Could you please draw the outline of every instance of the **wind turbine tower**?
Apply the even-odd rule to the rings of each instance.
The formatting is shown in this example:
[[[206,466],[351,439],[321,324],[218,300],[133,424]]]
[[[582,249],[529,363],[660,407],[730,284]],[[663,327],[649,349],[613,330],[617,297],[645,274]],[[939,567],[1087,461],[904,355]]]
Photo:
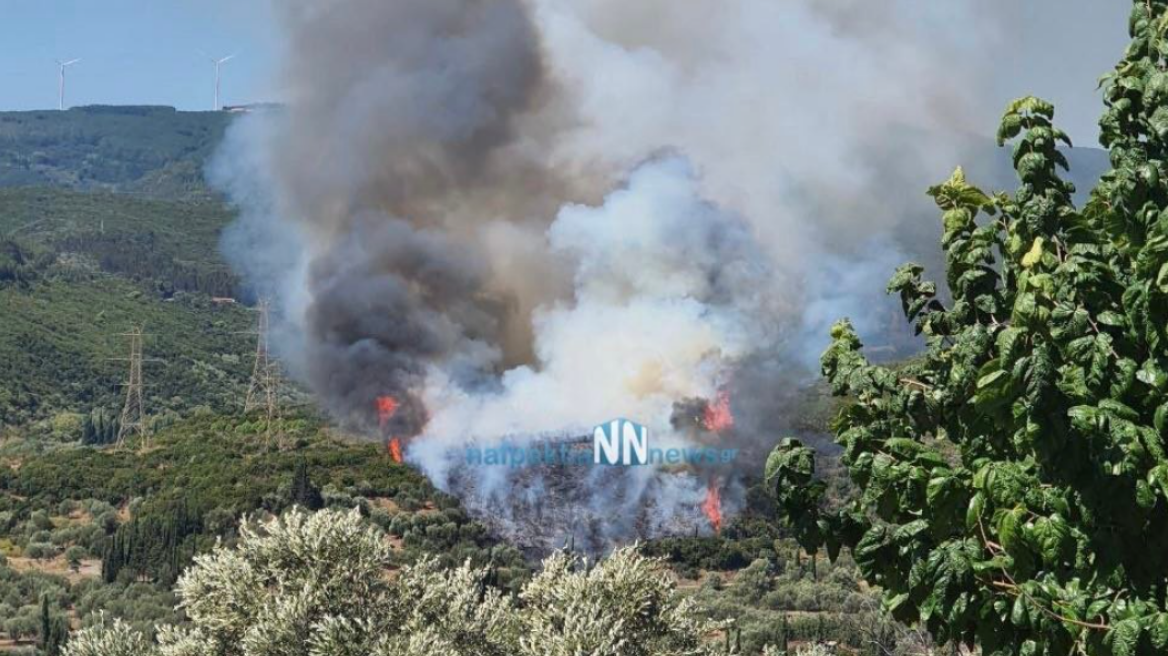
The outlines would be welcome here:
[[[221,109],[220,98],[221,67],[228,62],[236,57],[236,53],[225,57],[217,59],[212,57],[207,57],[215,67],[214,96],[213,108],[216,112]]]
[[[63,111],[65,108],[65,76],[66,68],[80,62],[80,57],[66,61],[56,60],[59,67],[59,110]]]

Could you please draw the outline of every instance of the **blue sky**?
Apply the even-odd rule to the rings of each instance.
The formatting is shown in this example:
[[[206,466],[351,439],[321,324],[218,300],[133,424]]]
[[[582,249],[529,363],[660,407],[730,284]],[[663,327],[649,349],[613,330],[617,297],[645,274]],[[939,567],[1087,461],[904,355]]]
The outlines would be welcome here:
[[[213,97],[213,67],[199,52],[221,56],[238,52],[238,57],[223,68],[222,102],[230,104],[279,99],[279,91],[271,86],[280,45],[268,10],[270,0],[0,0],[0,110],[56,108],[57,101],[57,69],[53,59],[84,58],[69,71],[66,104],[163,104],[186,110],[210,109]],[[1059,123],[1085,144],[1093,143],[1100,106],[1091,79],[1111,68],[1126,44],[1126,18],[1130,5],[1126,0],[1019,0],[1002,20],[1013,27],[1013,35],[1003,46],[985,54],[993,69],[993,96],[1007,99],[1031,93],[1048,98],[1058,106]]]
[[[83,58],[67,75],[66,104],[163,104],[185,109],[210,109],[213,101],[213,67],[198,51],[223,56],[236,52],[240,54],[223,68],[222,102],[227,104],[267,100],[274,92],[269,86],[277,43],[264,0],[0,0],[0,110],[57,108],[57,69],[54,59]]]

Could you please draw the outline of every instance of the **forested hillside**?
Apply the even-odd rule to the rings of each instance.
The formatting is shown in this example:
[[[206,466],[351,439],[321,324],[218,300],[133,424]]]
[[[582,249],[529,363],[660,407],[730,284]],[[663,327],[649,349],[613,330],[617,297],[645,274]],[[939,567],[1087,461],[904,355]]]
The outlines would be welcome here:
[[[248,354],[254,350],[254,338],[242,333],[252,329],[255,317],[239,303],[212,301],[214,297],[232,298],[238,294],[236,279],[217,255],[218,233],[231,217],[221,204],[213,201],[150,200],[107,193],[81,193],[50,188],[0,189],[0,302],[5,311],[0,327],[0,426],[22,426],[38,420],[52,422],[46,431],[61,439],[78,438],[82,417],[101,409],[117,413],[125,375],[128,341],[121,335],[138,323],[146,328],[145,355],[158,360],[145,366],[149,376],[148,401],[154,414],[185,413],[200,405],[224,411],[237,404],[251,369]]]
[[[0,112],[0,186],[50,186],[78,190],[102,190],[172,198],[208,197],[210,193],[203,180],[203,166],[231,119],[231,115],[220,112],[176,112],[172,107],[134,106],[86,106],[64,111]]]

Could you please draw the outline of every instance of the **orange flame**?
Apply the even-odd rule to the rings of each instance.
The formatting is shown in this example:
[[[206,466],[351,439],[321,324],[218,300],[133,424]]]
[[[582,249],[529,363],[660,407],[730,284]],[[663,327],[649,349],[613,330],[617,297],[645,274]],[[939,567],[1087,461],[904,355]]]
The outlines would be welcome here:
[[[730,429],[734,426],[734,419],[730,405],[730,396],[728,391],[724,390],[717,393],[716,399],[706,405],[703,415],[702,423],[706,430],[716,433],[720,433]]]
[[[396,413],[399,406],[398,402],[393,396],[380,396],[376,398],[376,407],[380,430],[384,432],[389,421]],[[386,442],[386,451],[396,463],[403,463],[402,442],[398,437],[393,437]]]
[[[715,481],[711,481],[708,485],[705,499],[701,506],[702,513],[706,516],[715,532],[720,532],[723,521],[720,494],[720,492]]]
[[[388,421],[395,415],[398,408],[398,402],[393,396],[379,396],[376,400],[376,406],[380,428],[384,429]]]

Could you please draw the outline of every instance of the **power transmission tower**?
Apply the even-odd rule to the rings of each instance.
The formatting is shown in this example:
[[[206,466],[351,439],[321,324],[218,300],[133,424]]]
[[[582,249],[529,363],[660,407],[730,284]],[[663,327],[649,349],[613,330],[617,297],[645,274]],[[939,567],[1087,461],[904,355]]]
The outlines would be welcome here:
[[[256,335],[256,349],[252,374],[244,406],[244,413],[248,414],[255,410],[264,408],[267,424],[266,431],[267,440],[271,442],[271,433],[273,421],[278,418],[280,391],[282,382],[278,363],[271,357],[268,346],[270,303],[265,299],[260,301],[257,308],[258,316],[257,327],[254,332],[246,333]]]
[[[126,397],[120,417],[116,444],[117,448],[123,446],[127,437],[132,433],[137,433],[141,440],[142,449],[149,447],[149,434],[144,403],[143,361],[157,361],[157,359],[143,359],[143,342],[145,335],[140,325],[134,325],[129,332],[117,335],[129,338],[130,346],[130,354],[128,358],[112,358],[115,360],[129,362],[129,370],[127,380],[123,385],[126,389]]]

